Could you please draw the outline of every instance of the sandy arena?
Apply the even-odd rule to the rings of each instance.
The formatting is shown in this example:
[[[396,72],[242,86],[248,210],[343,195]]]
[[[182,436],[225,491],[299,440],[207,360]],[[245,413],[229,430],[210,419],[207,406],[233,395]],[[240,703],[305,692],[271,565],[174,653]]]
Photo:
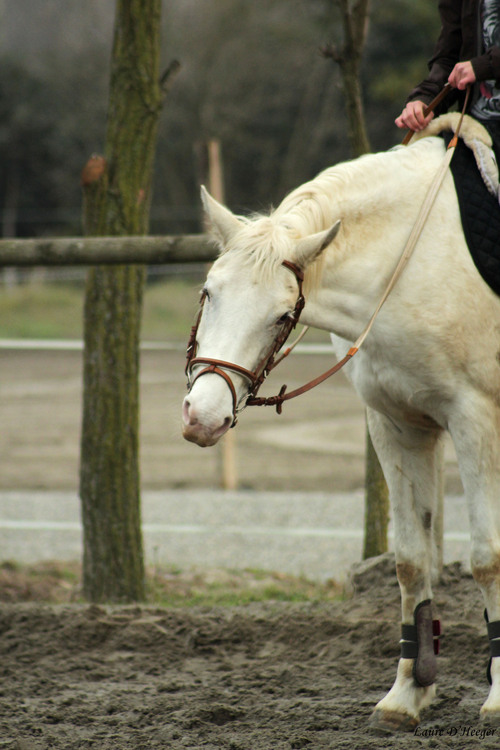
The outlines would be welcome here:
[[[457,748],[498,748],[500,731],[479,724],[479,710],[486,697],[487,644],[480,597],[469,574],[458,565],[447,566],[442,582],[435,590],[435,605],[444,627],[436,702],[425,713],[417,733],[394,738],[378,736],[367,727],[372,708],[393,683],[398,655],[399,594],[391,555],[360,567],[353,577],[350,595],[333,604],[285,604],[277,602],[236,608],[160,609],[148,607],[101,607],[78,605],[3,604],[0,609],[0,747],[22,750],[97,748],[104,750],[178,749],[287,750],[294,748]],[[363,409],[342,377],[289,405],[282,417],[256,409],[243,415],[236,431],[240,485],[255,490],[352,491],[363,484]],[[80,353],[0,351],[1,490],[72,490],[77,487],[80,404]],[[145,489],[218,486],[217,454],[185,444],[179,437],[179,409],[183,391],[182,354],[151,351],[143,356],[142,387],[142,476]],[[325,357],[296,357],[276,379],[293,387],[328,366]],[[460,484],[452,455],[447,464],[447,493],[460,494]]]

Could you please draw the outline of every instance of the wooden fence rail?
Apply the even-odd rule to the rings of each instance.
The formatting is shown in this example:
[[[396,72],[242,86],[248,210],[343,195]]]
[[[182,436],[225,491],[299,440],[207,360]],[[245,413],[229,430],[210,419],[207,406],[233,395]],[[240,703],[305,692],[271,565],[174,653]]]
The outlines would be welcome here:
[[[145,236],[129,237],[49,238],[31,239],[0,239],[0,267],[61,266],[139,264],[153,265],[158,264],[209,262],[213,260],[216,254],[215,248],[205,234],[156,237]]]

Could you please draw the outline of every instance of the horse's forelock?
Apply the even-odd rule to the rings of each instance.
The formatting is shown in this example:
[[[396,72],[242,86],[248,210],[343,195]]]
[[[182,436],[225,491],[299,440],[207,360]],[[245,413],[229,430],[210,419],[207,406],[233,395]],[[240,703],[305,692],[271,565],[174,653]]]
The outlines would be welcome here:
[[[294,239],[298,239],[289,227],[275,220],[272,215],[255,215],[248,220],[226,250],[244,266],[250,267],[258,280],[264,283],[272,281],[275,277],[277,268],[281,265],[283,260],[290,260],[293,252]]]

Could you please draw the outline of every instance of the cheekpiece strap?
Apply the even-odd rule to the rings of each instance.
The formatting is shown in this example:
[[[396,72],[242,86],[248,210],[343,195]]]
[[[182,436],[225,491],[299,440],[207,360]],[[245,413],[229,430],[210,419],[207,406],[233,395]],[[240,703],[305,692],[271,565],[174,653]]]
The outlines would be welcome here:
[[[500,656],[500,620],[498,621],[489,622],[486,608],[484,611],[484,617],[487,624],[487,629],[489,641],[490,653],[490,657],[488,663],[486,675],[490,686],[492,683],[491,670],[492,658]]]
[[[437,667],[436,657],[439,652],[439,639],[441,635],[441,629],[440,620],[432,620],[431,600],[425,600],[415,607],[414,618],[414,624],[402,624],[401,651],[401,658],[414,659],[413,676],[417,685],[423,687],[431,685],[435,682]]]

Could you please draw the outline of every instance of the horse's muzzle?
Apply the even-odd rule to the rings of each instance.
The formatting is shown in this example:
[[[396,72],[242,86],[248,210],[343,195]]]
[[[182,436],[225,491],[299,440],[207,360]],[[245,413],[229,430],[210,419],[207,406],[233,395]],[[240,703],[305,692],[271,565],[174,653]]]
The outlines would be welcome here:
[[[214,424],[209,421],[201,419],[199,414],[191,403],[188,396],[184,400],[182,413],[183,425],[183,437],[187,440],[196,444],[202,447],[209,447],[215,445],[222,436],[228,431],[231,426],[233,421],[231,417],[226,417],[221,424]]]

